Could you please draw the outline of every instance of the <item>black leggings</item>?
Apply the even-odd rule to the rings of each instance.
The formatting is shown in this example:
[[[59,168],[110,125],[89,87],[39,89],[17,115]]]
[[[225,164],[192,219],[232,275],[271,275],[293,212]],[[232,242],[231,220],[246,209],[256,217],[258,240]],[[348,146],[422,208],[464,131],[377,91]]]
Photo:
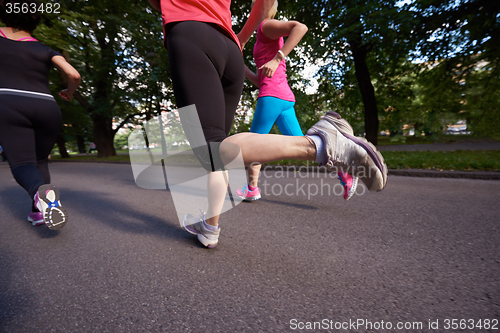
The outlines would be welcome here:
[[[6,154],[14,179],[27,191],[32,199],[39,186],[50,183],[50,176],[48,168],[48,157],[54,145],[62,123],[61,112],[55,100],[19,95],[0,94],[0,143]]]
[[[236,109],[242,93],[244,77],[244,64],[241,51],[235,42],[216,26],[206,23],[194,21],[186,21],[167,25],[166,30],[167,32],[166,44],[168,51],[171,75],[177,106],[180,108],[195,104],[206,142],[221,142],[228,136],[233,122]]]

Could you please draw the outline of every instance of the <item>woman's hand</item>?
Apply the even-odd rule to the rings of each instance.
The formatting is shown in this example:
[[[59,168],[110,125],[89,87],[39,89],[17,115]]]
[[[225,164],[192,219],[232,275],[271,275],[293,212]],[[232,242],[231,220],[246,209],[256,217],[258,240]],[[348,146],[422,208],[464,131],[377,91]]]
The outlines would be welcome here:
[[[70,94],[68,91],[68,89],[63,89],[65,90],[62,90],[59,94],[60,97],[67,101],[71,101],[73,98],[73,94]]]
[[[73,95],[77,89],[81,81],[81,77],[74,67],[69,64],[63,56],[57,55],[52,58],[52,62],[56,67],[56,68],[64,73],[64,78],[67,83],[67,89],[62,90],[59,94],[60,97],[70,102],[73,98]]]
[[[261,75],[263,75],[269,78],[271,78],[274,74],[280,63],[284,58],[280,53],[277,53],[274,58],[260,67],[259,70],[261,71]]]

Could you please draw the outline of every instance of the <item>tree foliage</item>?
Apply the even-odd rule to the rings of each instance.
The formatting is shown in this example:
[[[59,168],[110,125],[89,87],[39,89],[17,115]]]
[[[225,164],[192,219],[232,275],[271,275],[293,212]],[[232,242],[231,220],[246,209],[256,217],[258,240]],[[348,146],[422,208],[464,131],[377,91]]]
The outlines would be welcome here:
[[[158,98],[159,92],[167,91],[170,85],[168,77],[168,61],[162,61],[157,64],[159,70],[153,71],[151,63],[146,61],[146,54],[155,53],[166,59],[165,51],[162,44],[162,32],[160,14],[153,11],[146,1],[121,1],[117,0],[83,1],[61,1],[61,13],[57,15],[47,15],[44,26],[37,30],[37,34],[46,44],[68,56],[68,60],[82,75],[82,83],[75,98],[91,119],[93,131],[92,139],[96,144],[100,157],[115,155],[116,151],[113,145],[113,137],[124,120],[131,120],[134,116],[146,112],[148,103],[154,96]],[[163,89],[156,89],[158,83]]]
[[[396,0],[295,0],[279,2],[278,19],[297,20],[306,24],[310,29],[300,44],[288,57],[288,78],[297,99],[295,108],[303,131],[315,123],[319,114],[329,109],[338,111],[352,124],[356,135],[364,135],[375,144],[380,130],[389,130],[392,135],[402,135],[403,126],[412,126],[416,133],[434,133],[452,120],[465,119],[477,135],[499,135],[498,123],[500,116],[500,68],[500,2],[487,0],[415,0],[403,3]],[[122,124],[139,119],[151,119],[160,103],[175,104],[169,77],[168,57],[164,48],[160,14],[149,7],[148,1],[92,0],[49,0],[61,4],[61,14],[46,14],[43,23],[35,32],[35,37],[64,55],[81,74],[83,82],[73,103],[58,101],[64,113],[64,140],[77,141],[80,149],[87,140],[96,142],[100,156],[114,155],[113,138]],[[251,2],[247,0],[233,0],[232,5],[234,31],[239,32],[250,11]],[[312,65],[319,67],[317,75],[318,87],[316,94],[307,94],[305,88],[309,83],[302,73]],[[256,88],[246,80],[241,105],[249,109],[254,108]],[[252,54],[253,38],[243,51],[246,65],[255,70]],[[237,115],[235,131],[249,130],[249,124],[244,121],[247,114]],[[55,94],[65,83],[54,72],[51,76],[51,88]]]

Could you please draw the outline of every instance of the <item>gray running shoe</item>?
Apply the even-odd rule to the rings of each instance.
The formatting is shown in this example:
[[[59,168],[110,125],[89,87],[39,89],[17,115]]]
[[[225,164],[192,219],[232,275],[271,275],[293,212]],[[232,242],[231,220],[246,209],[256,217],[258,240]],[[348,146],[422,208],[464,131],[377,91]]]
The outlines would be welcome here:
[[[197,235],[199,241],[205,246],[209,248],[215,248],[218,244],[218,240],[220,232],[220,227],[216,230],[212,230],[208,229],[205,225],[205,218],[204,213],[201,217],[197,218],[190,214],[186,214],[182,222],[182,225],[185,230],[194,235]]]
[[[382,156],[378,151],[375,146],[363,138],[354,136],[351,127],[346,120],[339,117],[338,113],[330,111],[319,121],[307,131],[307,135],[317,135],[322,138],[325,145],[328,160],[326,164],[327,168],[334,170],[340,168],[344,171],[359,178],[366,186],[371,191],[380,191],[386,186],[387,178],[387,167]]]

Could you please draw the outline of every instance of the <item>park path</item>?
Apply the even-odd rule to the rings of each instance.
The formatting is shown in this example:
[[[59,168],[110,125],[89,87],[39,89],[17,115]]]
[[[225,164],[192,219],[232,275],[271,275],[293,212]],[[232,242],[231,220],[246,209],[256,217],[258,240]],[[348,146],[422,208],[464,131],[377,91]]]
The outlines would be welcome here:
[[[221,217],[221,244],[211,251],[200,247],[194,237],[181,229],[176,219],[172,198],[168,191],[140,189],[135,184],[129,164],[51,163],[52,180],[61,190],[63,204],[71,215],[69,224],[59,231],[32,226],[25,220],[30,203],[26,194],[14,181],[6,164],[0,165],[0,314],[0,332],[340,332],[330,326],[320,330],[298,330],[310,321],[331,325],[361,321],[394,325],[390,332],[447,332],[445,319],[451,318],[477,321],[500,318],[500,230],[498,226],[500,181],[419,178],[390,176],[387,188],[379,193],[360,193],[346,203],[339,195],[325,192],[339,182],[325,174],[266,172],[262,179],[268,182],[260,201],[240,204]],[[408,330],[396,330],[397,323],[423,326]],[[351,332],[378,331],[361,326]],[[428,330],[429,322],[439,324],[439,329]]]

